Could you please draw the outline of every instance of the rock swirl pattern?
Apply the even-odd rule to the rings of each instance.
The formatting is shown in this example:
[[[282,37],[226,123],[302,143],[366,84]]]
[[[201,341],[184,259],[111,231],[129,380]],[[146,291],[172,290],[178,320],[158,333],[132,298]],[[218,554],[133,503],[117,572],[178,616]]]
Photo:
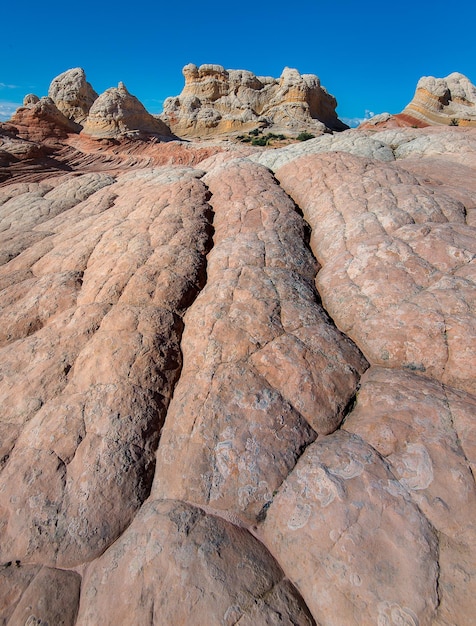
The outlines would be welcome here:
[[[0,187],[0,624],[29,624],[133,624],[466,626],[476,613],[476,489],[475,284],[476,134],[472,129],[458,129],[350,131],[277,150],[255,151],[217,145],[202,152],[177,143],[177,163],[170,157],[173,143],[127,158],[130,142],[109,161],[85,139],[74,139],[74,164],[65,143],[41,178],[38,169],[3,180]]]

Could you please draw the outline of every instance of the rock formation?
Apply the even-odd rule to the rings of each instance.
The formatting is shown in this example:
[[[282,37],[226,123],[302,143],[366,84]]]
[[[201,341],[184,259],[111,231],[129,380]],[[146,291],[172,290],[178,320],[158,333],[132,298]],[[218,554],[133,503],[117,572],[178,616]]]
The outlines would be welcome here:
[[[35,141],[40,141],[54,137],[59,138],[66,138],[68,134],[80,132],[81,127],[73,121],[68,118],[58,109],[53,101],[50,97],[44,97],[40,99],[31,96],[25,99],[27,103],[25,106],[18,108],[9,122],[16,127],[18,136],[24,139]]]
[[[423,77],[418,81],[414,97],[401,113],[394,115],[386,113],[375,116],[362,124],[360,128],[390,128],[410,126],[417,127],[424,127],[430,125],[476,126],[476,88],[467,77],[460,73],[454,72],[445,78]]]
[[[83,124],[93,103],[97,99],[98,95],[87,81],[85,73],[82,68],[75,68],[67,71],[54,78],[49,87],[48,95],[53,101],[59,110],[68,118],[79,124]]]
[[[441,124],[476,125],[476,88],[464,75],[455,72],[445,78],[423,77],[418,82],[415,94],[412,100],[407,106],[402,113],[416,118],[430,124]]]
[[[10,165],[21,162],[22,166],[24,161],[30,161],[41,154],[42,150],[40,144],[31,141],[25,140],[18,136],[18,129],[9,124],[0,123],[0,183],[11,177]]]
[[[0,125],[0,624],[136,624],[363,626],[468,626],[476,612],[476,385],[476,181],[476,129],[442,127],[351,130],[272,150],[224,142],[136,141],[129,132],[132,126],[111,121],[115,141],[94,141],[85,131],[44,141],[21,138],[15,124]],[[208,83],[209,95],[229,88],[215,77]],[[119,88],[112,96],[128,101],[129,93]],[[28,103],[24,111],[36,110],[41,101]]]
[[[149,114],[137,98],[129,93],[121,81],[117,88],[111,88],[107,90],[97,98],[89,111],[88,117],[84,123],[83,132],[92,137],[114,137],[144,134],[154,134],[164,136],[171,136],[170,130],[165,123]]]
[[[279,132],[298,133],[305,130],[320,134],[327,129],[342,130],[347,127],[338,119],[335,110],[338,103],[321,85],[318,77],[310,74],[300,75],[296,69],[285,68],[280,78],[257,76],[246,70],[226,70],[220,65],[203,65],[199,67],[190,63],[182,69],[186,81],[182,93],[177,97],[168,98],[164,104],[164,111],[161,118],[177,136],[192,137],[225,134],[257,128],[268,128]]]
[[[34,94],[28,94],[24,97],[23,101],[23,105],[24,107],[28,107],[30,105],[34,105],[39,102],[39,97]]]
[[[89,138],[109,139],[131,137],[144,139],[150,136],[165,138],[171,138],[172,134],[169,128],[160,120],[149,114],[137,98],[129,93],[123,83],[119,83],[118,87],[109,89],[99,96],[87,81],[83,69],[77,68],[67,71],[55,78],[50,85],[48,97],[39,98],[34,94],[29,94],[24,98],[23,107],[18,108],[10,121],[15,127],[18,138],[36,141],[55,138],[65,139],[68,135],[80,133],[82,129]]]

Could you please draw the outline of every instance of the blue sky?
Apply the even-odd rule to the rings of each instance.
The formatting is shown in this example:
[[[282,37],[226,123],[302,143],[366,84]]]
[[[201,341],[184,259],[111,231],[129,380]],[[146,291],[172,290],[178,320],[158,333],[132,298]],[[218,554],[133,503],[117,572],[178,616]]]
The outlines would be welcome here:
[[[399,112],[412,98],[418,78],[429,75],[443,77],[458,70],[476,84],[476,1],[460,0],[455,4],[440,0],[416,0],[391,3],[379,1],[355,2],[345,0],[340,2],[244,0],[234,3],[181,0],[177,2],[140,1],[125,3],[85,0],[78,2],[24,0],[20,5],[7,1],[0,11],[2,51],[0,57],[0,119],[7,119],[28,92],[46,96],[51,80],[61,72],[74,67],[83,67],[89,81],[98,93],[123,81],[131,93],[138,97],[151,113],[161,113],[164,98],[180,94],[183,86],[182,67],[188,63],[218,63],[229,69],[247,69],[258,75],[279,76],[285,66],[318,75],[323,86],[338,99],[338,116],[345,120],[364,118],[366,113]]]

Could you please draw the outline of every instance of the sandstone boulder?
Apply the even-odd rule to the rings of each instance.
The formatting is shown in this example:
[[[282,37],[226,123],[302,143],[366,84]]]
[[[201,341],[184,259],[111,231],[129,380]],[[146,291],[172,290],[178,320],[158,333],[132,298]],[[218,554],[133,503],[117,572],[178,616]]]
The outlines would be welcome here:
[[[107,90],[97,98],[89,111],[89,115],[85,121],[83,131],[86,135],[97,138],[102,138],[122,136],[130,136],[137,137],[143,134],[151,134],[170,137],[171,133],[165,123],[149,114],[137,98],[129,93],[121,81],[117,88],[111,88]]]
[[[152,624],[229,625],[240,623],[247,626],[285,624],[300,626],[311,626],[315,623],[296,589],[289,583],[279,566],[263,545],[243,529],[190,505],[174,501],[154,502],[147,503],[119,541],[86,570],[77,624],[81,626],[100,623],[107,625],[122,623]]]
[[[23,171],[25,168],[25,161],[28,162],[45,153],[43,146],[37,142],[25,140],[18,136],[18,129],[9,124],[0,124],[0,165],[2,169],[0,171],[0,183],[6,180],[10,177],[10,166],[21,163]]]
[[[264,127],[283,132],[297,133],[306,129],[320,135],[325,129],[342,130],[347,127],[338,119],[335,110],[338,103],[321,85],[318,77],[314,75],[300,75],[296,69],[285,68],[279,79],[257,76],[246,70],[226,70],[220,65],[203,65],[199,67],[190,63],[183,70],[185,85],[181,95],[166,99],[161,119],[168,124],[175,134],[185,137],[218,135]]]
[[[36,104],[39,100],[39,97],[34,94],[28,94],[24,97],[23,102],[23,106],[27,107],[27,106]]]
[[[418,82],[414,97],[404,110],[403,113],[431,124],[452,124],[465,126],[470,125],[476,125],[476,88],[467,77],[462,74],[455,72],[445,78],[423,77]]]
[[[68,134],[79,132],[81,128],[78,124],[68,118],[58,109],[53,100],[49,97],[43,97],[35,102],[34,98],[30,99],[28,105],[18,108],[9,121],[17,129],[17,135],[21,138],[36,141],[40,141],[53,138],[65,138]]]
[[[48,95],[53,101],[57,107],[67,118],[72,120],[78,124],[83,124],[94,101],[97,99],[98,95],[87,81],[85,73],[82,68],[75,68],[66,71],[55,78],[50,85]]]
[[[384,113],[373,117],[360,125],[359,129],[383,129],[388,128],[411,127],[417,128],[435,125],[444,125],[469,127],[476,126],[476,88],[467,77],[460,73],[454,72],[445,78],[423,77],[419,80],[413,98],[401,113],[394,114]]]
[[[12,626],[42,626],[48,624],[60,624],[66,626],[74,626],[78,610],[81,578],[76,572],[60,570],[46,567],[24,566],[18,561],[14,563],[8,563],[0,573],[1,588],[0,595],[0,607],[9,607],[8,613],[4,613],[0,618],[2,624],[8,624]]]
[[[413,98],[401,113],[394,114],[384,113],[375,116],[359,125],[359,129],[379,129],[409,127],[418,128],[435,125],[466,126],[476,126],[476,88],[466,76],[457,72],[454,72],[445,78],[435,78],[431,76],[424,76],[418,81]]]

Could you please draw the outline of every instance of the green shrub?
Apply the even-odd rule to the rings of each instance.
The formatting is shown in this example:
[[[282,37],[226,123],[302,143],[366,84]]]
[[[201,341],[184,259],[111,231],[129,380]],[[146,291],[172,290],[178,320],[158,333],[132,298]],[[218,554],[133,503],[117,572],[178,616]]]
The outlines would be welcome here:
[[[315,137],[314,135],[306,131],[301,132],[296,138],[299,141],[306,141]]]
[[[459,122],[457,118],[452,118],[449,125],[452,126],[458,126],[459,124]]]
[[[251,144],[255,146],[264,146],[268,145],[269,140],[266,136],[262,136],[260,137],[256,137],[251,140]]]

